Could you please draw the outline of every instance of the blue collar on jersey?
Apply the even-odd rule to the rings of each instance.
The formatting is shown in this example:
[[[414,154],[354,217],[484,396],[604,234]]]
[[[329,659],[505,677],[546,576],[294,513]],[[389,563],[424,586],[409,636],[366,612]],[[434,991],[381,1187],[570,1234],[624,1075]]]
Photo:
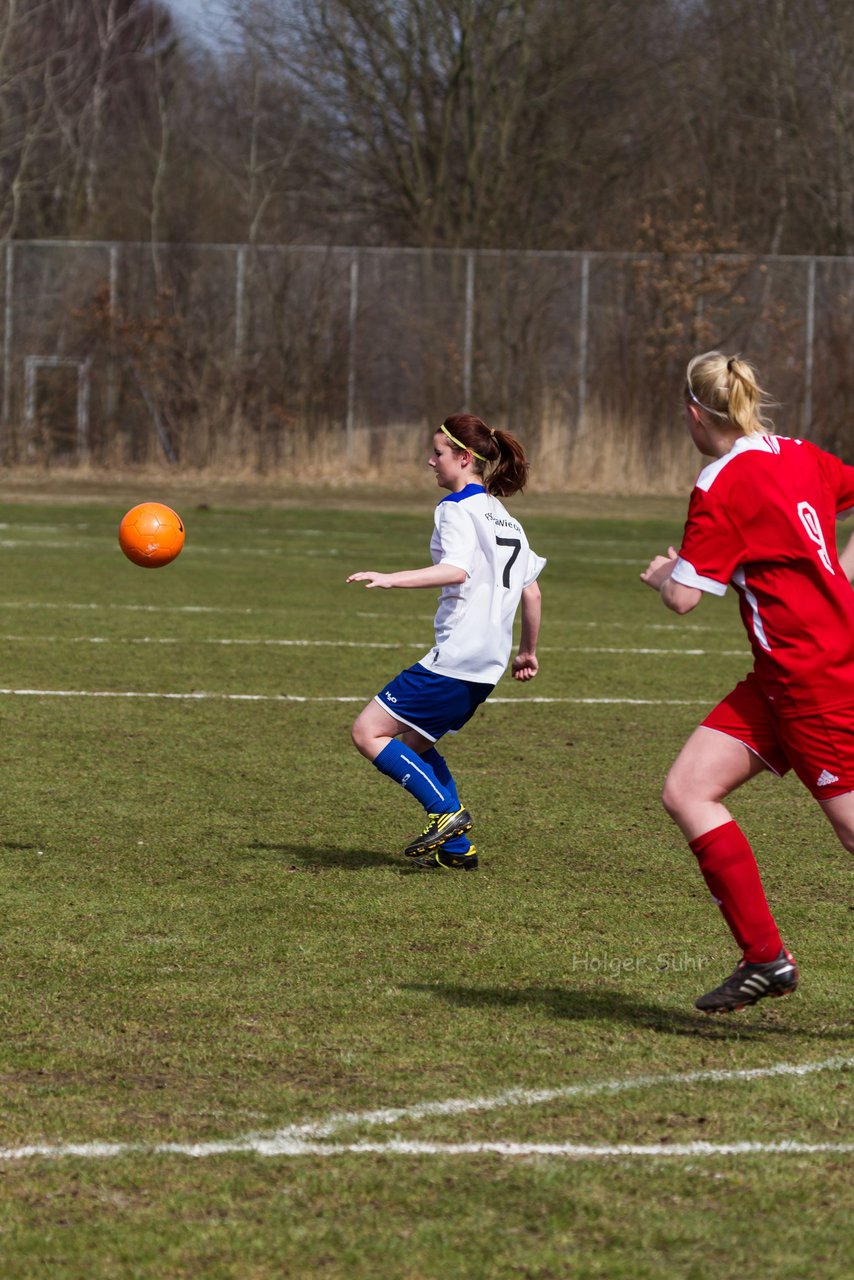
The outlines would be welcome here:
[[[440,502],[459,502],[469,498],[486,492],[484,485],[475,483],[469,483],[459,492],[450,493],[441,499]]]

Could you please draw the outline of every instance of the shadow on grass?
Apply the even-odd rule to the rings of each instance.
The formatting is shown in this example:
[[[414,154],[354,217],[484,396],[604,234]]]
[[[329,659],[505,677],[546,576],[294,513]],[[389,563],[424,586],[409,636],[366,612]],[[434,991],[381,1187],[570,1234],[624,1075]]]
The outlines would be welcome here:
[[[786,1023],[768,1022],[762,1015],[770,1010],[745,1011],[739,1014],[711,1016],[693,1011],[684,1011],[640,1001],[613,989],[587,990],[568,987],[480,988],[435,983],[399,983],[402,989],[432,994],[454,1006],[470,1008],[537,1006],[553,1018],[582,1021],[613,1022],[638,1026],[669,1034],[697,1036],[709,1039],[726,1039],[755,1040],[779,1035],[788,1039],[825,1040],[850,1039],[850,1028],[825,1028],[815,1031],[794,1027]]]
[[[399,855],[374,850],[360,849],[325,848],[314,845],[260,842],[256,841],[244,846],[255,853],[278,855],[276,860],[293,861],[295,870],[318,871],[333,868],[348,870],[382,867],[401,867],[401,859]]]

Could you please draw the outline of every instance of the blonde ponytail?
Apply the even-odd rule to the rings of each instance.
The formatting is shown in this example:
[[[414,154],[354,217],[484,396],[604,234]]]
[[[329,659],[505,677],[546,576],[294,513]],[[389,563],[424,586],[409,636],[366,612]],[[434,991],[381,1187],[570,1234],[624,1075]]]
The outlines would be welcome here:
[[[711,351],[694,357],[688,364],[687,373],[686,396],[706,412],[723,421],[727,421],[746,435],[774,433],[773,423],[762,410],[774,402],[759,385],[754,367],[738,356],[729,357],[717,351]]]

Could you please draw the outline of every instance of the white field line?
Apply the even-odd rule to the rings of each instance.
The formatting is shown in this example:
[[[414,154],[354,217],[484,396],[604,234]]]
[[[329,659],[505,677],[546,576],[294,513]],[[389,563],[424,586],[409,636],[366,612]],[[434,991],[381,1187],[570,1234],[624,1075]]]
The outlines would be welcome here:
[[[0,522],[0,531],[29,532],[44,532],[60,534],[65,530],[71,528],[78,532],[90,531],[99,542],[103,542],[104,526],[102,522],[80,521],[70,525],[63,526],[58,524],[36,523]],[[288,538],[332,536],[331,531],[326,529],[288,529]],[[617,539],[598,544],[594,541],[589,545],[618,546],[623,545]],[[268,528],[257,528],[257,535],[269,535],[274,532]],[[41,541],[34,539],[28,541],[26,545],[39,546]]]
[[[249,607],[183,605],[168,606],[110,602],[50,602],[19,600],[0,600],[0,612],[5,609],[72,611],[127,611],[132,612],[190,614],[226,614],[244,616],[278,614],[289,614],[290,610],[273,606]],[[663,631],[700,632],[712,635],[716,634],[715,628],[698,623],[653,623],[644,621],[632,622],[588,620],[579,620],[568,624],[569,628],[590,629],[608,631],[630,629],[634,633],[641,631]],[[380,611],[354,610],[354,617],[388,620],[388,614]],[[433,614],[409,615],[411,619],[433,622]]]
[[[175,1155],[201,1159],[222,1155],[254,1155],[267,1158],[330,1157],[353,1155],[390,1155],[444,1157],[492,1154],[507,1158],[546,1157],[585,1160],[646,1158],[693,1158],[748,1155],[798,1155],[829,1154],[835,1156],[854,1154],[854,1143],[760,1142],[711,1143],[700,1141],[682,1144],[632,1144],[598,1145],[485,1141],[462,1143],[424,1142],[394,1139],[385,1142],[317,1143],[294,1140],[274,1142],[260,1140],[198,1144],[115,1144],[105,1143],[71,1144],[59,1147],[34,1145],[0,1150],[0,1161],[35,1159],[52,1160],[66,1158],[103,1159],[140,1155],[144,1156]]]
[[[293,550],[285,546],[230,548],[191,544],[182,551],[181,555],[226,555],[278,559],[326,558],[337,559],[342,553],[339,548],[331,547],[316,548],[308,547]],[[102,539],[67,538],[56,541],[47,539],[28,540],[4,537],[0,542],[0,549],[6,550],[31,549],[43,550],[102,549]],[[637,560],[616,561],[612,563],[639,564]],[[116,542],[115,553],[121,554],[120,548]]]
[[[28,548],[66,550],[86,548],[91,548],[93,544],[89,541],[81,539],[65,539],[58,541],[44,540],[40,539],[27,541],[20,539],[3,538],[0,542],[0,547],[4,550],[14,550],[22,548]]]
[[[193,644],[244,647],[295,647],[302,648],[321,647],[389,650],[410,648],[423,650],[430,643],[426,638],[418,641],[383,642],[290,638],[255,638],[132,636],[125,637],[25,635],[5,634],[0,639],[6,643],[41,644],[55,643],[70,644],[186,645]],[[748,649],[715,650],[674,648],[548,645],[539,647],[539,652],[644,656],[736,656],[742,658],[750,658]]]
[[[625,1092],[632,1089],[673,1088],[686,1085],[730,1083],[785,1076],[800,1078],[823,1071],[843,1071],[854,1067],[854,1057],[837,1057],[818,1062],[791,1064],[782,1063],[763,1068],[700,1071],[619,1079],[539,1090],[513,1089],[491,1096],[420,1103],[408,1107],[334,1114],[324,1121],[287,1126],[269,1135],[250,1134],[231,1140],[189,1143],[96,1142],[92,1143],[32,1144],[0,1149],[0,1162],[30,1159],[112,1158],[130,1155],[181,1155],[197,1158],[243,1153],[269,1157],[324,1156],[355,1154],[446,1155],[495,1154],[503,1156],[559,1156],[578,1159],[649,1157],[696,1157],[720,1155],[854,1153],[854,1143],[814,1143],[797,1141],[664,1144],[590,1144],[483,1141],[460,1143],[426,1142],[392,1138],[386,1142],[327,1143],[322,1140],[354,1127],[386,1126],[438,1116],[452,1116]]]
[[[332,546],[312,547],[306,546],[294,549],[288,544],[238,547],[214,546],[196,542],[189,539],[182,552],[182,556],[230,556],[244,558],[249,557],[279,560],[287,560],[311,558],[337,559],[350,554],[341,548]],[[67,550],[74,549],[103,550],[103,539],[94,537],[44,538],[30,539],[8,537],[0,539],[0,550]],[[625,557],[593,555],[580,551],[575,555],[571,549],[563,556],[566,562],[582,561],[586,564],[628,566],[642,570],[648,561],[648,556]],[[121,555],[121,550],[116,541],[115,552]]]
[[[18,523],[12,524],[5,522],[0,522],[0,531],[5,532],[11,530],[18,532],[41,532],[54,533],[58,534],[62,531],[60,526],[55,524],[33,523]],[[85,525],[77,525],[77,529],[89,527]],[[34,540],[33,545],[37,545]]]
[[[287,560],[310,558],[337,559],[348,552],[333,546],[293,548],[286,544],[250,547],[213,546],[189,540],[181,554],[186,555],[250,557]],[[103,549],[103,538],[76,538],[44,539],[0,538],[0,548],[7,550],[36,550]],[[566,562],[582,561],[586,564],[629,566],[642,570],[648,561],[648,556],[623,557],[592,555],[582,552],[574,555],[571,549],[563,556]],[[121,554],[117,541],[114,552]]]
[[[185,646],[193,644],[227,646],[272,647],[322,647],[368,649],[391,649],[416,648],[423,652],[430,641],[372,642],[337,640],[262,638],[175,637],[151,636],[107,637],[101,636],[50,636],[39,634],[30,636],[6,634],[0,638],[3,642],[28,644],[58,643],[103,645],[114,644],[143,645],[178,645]]]
[[[320,696],[273,694],[230,693],[199,691],[181,693],[103,690],[61,690],[17,688],[0,688],[0,696],[13,696],[54,698],[133,699],[192,701],[219,701],[293,703],[365,703],[366,695]],[[512,704],[519,705],[534,704],[665,706],[708,706],[710,699],[639,699],[635,698],[531,697],[522,695],[510,698],[491,697],[482,705]]]
[[[0,609],[15,609],[45,611],[122,611],[156,613],[171,613],[204,614],[219,613],[243,615],[257,613],[286,613],[287,609],[266,608],[262,609],[240,608],[229,606],[167,606],[136,604],[121,604],[113,602],[69,602],[13,601],[5,600],[0,602]]]
[[[628,622],[613,620],[606,621],[594,619],[581,620],[575,619],[558,624],[570,630],[579,629],[590,629],[608,632],[619,630],[630,630],[634,633],[645,631],[661,631],[700,632],[714,636],[718,633],[718,628],[701,623],[667,622],[656,623],[643,620]],[[354,617],[387,620],[388,615],[380,611],[355,610]],[[14,607],[38,608],[38,603],[22,602]],[[416,616],[422,620],[432,621],[434,614]],[[73,606],[91,608],[103,606],[89,605],[85,606]],[[5,602],[0,601],[0,610]],[[411,620],[416,615],[410,615]]]
[[[346,1144],[300,1143],[276,1144],[268,1150],[260,1147],[251,1149],[252,1153],[264,1156],[322,1156],[361,1155],[456,1156],[494,1154],[505,1157],[561,1157],[578,1160],[610,1158],[727,1156],[761,1154],[854,1154],[854,1143],[808,1143],[792,1142],[770,1143],[751,1142],[714,1144],[701,1141],[683,1144],[617,1144],[610,1146],[600,1146],[577,1144],[506,1142],[439,1143],[392,1139],[387,1142],[366,1142]],[[207,1152],[179,1151],[175,1154],[203,1155]]]

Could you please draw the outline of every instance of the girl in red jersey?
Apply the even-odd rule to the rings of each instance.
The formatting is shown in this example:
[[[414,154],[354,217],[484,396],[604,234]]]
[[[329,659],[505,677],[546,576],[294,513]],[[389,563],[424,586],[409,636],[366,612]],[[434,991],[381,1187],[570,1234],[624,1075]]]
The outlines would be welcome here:
[[[681,548],[654,558],[640,577],[678,615],[693,610],[704,594],[721,595],[733,584],[754,656],[754,670],[719,703],[686,742],[667,776],[662,803],[684,834],[743,957],[730,978],[695,1002],[705,1012],[727,1012],[796,990],[798,974],[769,909],[751,846],[723,803],[732,791],[766,768],[779,776],[793,768],[820,804],[844,847],[854,853],[854,593],[836,551],[835,520],[854,506],[854,469],[809,442],[775,436],[763,412],[768,403],[750,363],[712,351],[695,357],[688,366],[684,395],[690,433],[699,453],[714,460],[701,470],[691,497]]]

